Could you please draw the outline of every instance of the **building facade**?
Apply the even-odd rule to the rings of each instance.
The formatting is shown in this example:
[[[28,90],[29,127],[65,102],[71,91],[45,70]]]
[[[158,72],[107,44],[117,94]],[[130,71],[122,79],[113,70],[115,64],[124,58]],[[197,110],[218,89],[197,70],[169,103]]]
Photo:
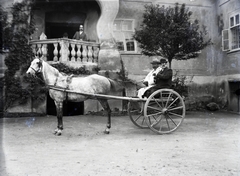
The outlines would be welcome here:
[[[218,103],[221,107],[233,112],[240,113],[240,100],[239,96],[240,80],[240,4],[240,0],[166,0],[84,0],[36,0],[36,5],[33,9],[36,26],[36,31],[31,37],[33,42],[36,46],[40,46],[38,42],[43,32],[47,37],[48,43],[61,38],[66,31],[70,40],[80,25],[84,24],[84,30],[88,37],[87,43],[81,43],[81,48],[92,48],[86,50],[87,55],[97,55],[97,60],[94,65],[100,66],[102,72],[107,71],[114,73],[119,71],[122,67],[121,60],[127,73],[128,78],[137,82],[141,81],[150,69],[150,58],[141,54],[141,50],[136,41],[132,39],[135,29],[140,27],[143,18],[144,8],[144,4],[157,4],[166,6],[175,6],[175,3],[185,3],[187,8],[193,12],[193,20],[198,19],[202,25],[205,25],[208,32],[208,37],[212,39],[212,44],[200,52],[199,58],[183,61],[172,60],[172,69],[179,75],[186,76],[189,87],[189,96],[188,107],[197,104],[203,106],[207,103],[212,101]],[[71,66],[78,66],[85,65],[90,66],[89,59],[78,62],[71,62],[71,55],[77,55],[79,52],[70,51],[65,53],[69,59],[63,61],[61,57],[53,59],[60,54],[54,55],[54,47],[50,50],[53,54],[48,55],[47,61],[55,61],[64,62]],[[2,6],[8,9],[17,1],[4,0]],[[73,45],[72,41],[63,39],[58,41],[60,46],[67,43],[67,47]],[[92,103],[85,102],[85,112],[93,108]],[[135,92],[134,88],[127,89],[127,96],[134,96]],[[40,108],[35,108],[34,111],[46,111],[46,104]],[[82,49],[80,55],[84,56],[85,49]],[[100,47],[94,50],[95,44]],[[14,109],[11,111],[18,111],[18,109]],[[98,108],[97,102],[95,107]],[[117,104],[111,103],[113,106]],[[60,50],[55,52],[61,52]]]

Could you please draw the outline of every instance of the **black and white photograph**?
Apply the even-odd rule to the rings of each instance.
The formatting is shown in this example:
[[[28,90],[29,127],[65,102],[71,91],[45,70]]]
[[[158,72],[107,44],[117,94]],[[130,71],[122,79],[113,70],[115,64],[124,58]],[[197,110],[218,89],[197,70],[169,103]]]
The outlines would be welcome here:
[[[57,176],[61,175],[76,176],[240,176],[240,0],[0,0],[0,122],[0,176]]]

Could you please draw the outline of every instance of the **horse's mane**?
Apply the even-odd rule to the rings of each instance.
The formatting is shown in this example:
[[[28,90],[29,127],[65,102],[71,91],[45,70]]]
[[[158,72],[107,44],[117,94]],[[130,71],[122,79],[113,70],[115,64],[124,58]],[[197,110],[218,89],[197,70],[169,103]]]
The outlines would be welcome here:
[[[55,76],[60,76],[58,75],[66,76],[68,75],[64,73],[59,71],[59,70],[54,67],[45,61],[43,61],[47,66],[51,68],[51,70],[53,70]]]

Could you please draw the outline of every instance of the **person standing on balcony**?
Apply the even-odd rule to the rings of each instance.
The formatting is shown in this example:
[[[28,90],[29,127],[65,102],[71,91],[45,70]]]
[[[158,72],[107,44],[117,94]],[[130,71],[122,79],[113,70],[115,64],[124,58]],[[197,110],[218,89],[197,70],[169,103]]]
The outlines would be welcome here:
[[[79,27],[79,31],[78,31],[74,34],[73,39],[84,41],[87,41],[87,36],[84,32],[84,26],[81,24]]]
[[[66,31],[63,35],[63,38],[68,38],[68,33]]]

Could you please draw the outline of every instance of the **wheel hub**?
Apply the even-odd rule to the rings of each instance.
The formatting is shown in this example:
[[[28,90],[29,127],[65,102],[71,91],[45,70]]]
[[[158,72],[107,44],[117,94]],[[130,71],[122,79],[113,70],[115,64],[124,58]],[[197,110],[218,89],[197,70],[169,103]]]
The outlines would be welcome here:
[[[163,114],[165,114],[169,111],[168,110],[167,108],[163,108],[162,111]]]

